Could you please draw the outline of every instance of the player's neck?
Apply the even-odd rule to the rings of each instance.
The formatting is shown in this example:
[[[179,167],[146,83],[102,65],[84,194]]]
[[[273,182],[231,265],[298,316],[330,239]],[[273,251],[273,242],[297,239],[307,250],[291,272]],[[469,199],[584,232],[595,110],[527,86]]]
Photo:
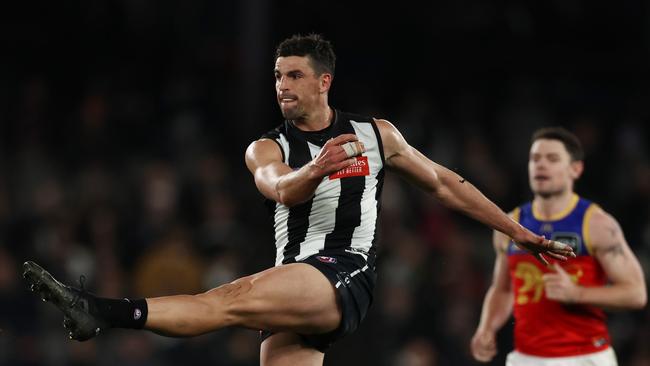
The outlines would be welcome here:
[[[330,126],[333,121],[334,114],[333,110],[328,106],[330,105],[326,105],[322,108],[320,108],[304,118],[303,119],[295,120],[293,122],[295,126],[304,131],[319,131],[324,129]]]
[[[559,194],[544,197],[539,195],[535,196],[533,203],[533,209],[536,215],[546,219],[551,219],[566,211],[572,203],[575,197],[575,193],[571,190],[568,190]]]

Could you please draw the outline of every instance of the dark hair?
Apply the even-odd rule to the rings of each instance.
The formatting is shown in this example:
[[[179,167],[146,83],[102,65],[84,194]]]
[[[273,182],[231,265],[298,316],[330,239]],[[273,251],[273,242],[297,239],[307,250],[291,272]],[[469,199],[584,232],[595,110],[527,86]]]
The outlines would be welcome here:
[[[321,75],[326,72],[334,75],[336,57],[331,43],[318,34],[310,34],[306,36],[300,35],[295,35],[282,41],[278,46],[275,53],[275,60],[279,57],[296,56],[309,56],[312,62],[312,66],[317,75]]]
[[[582,161],[584,158],[584,152],[580,141],[575,134],[562,127],[547,127],[539,129],[532,134],[531,144],[540,139],[546,139],[557,140],[562,142],[571,157],[572,161]]]

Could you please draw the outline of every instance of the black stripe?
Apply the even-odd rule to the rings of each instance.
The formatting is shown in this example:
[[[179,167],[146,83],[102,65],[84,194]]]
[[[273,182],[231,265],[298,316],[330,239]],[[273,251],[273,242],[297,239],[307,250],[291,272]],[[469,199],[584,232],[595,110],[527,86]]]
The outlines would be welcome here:
[[[372,242],[371,248],[369,250],[370,253],[376,254],[378,240],[378,236],[379,221],[381,209],[381,195],[383,190],[383,186],[385,171],[383,167],[378,173],[376,177],[377,181],[376,190],[376,195],[375,197],[376,201],[377,213],[377,218],[375,221],[375,229],[374,236]]]
[[[362,195],[365,189],[365,176],[359,177],[340,178],[341,190],[335,216],[335,228],[330,234],[326,235],[324,250],[345,248],[350,246],[353,233],[356,227],[360,226],[361,220],[361,203]],[[356,133],[348,118],[341,116],[337,123],[335,136],[346,133]]]
[[[278,146],[279,147],[282,154],[282,161],[284,162],[286,158],[284,149],[283,148],[279,140],[280,140],[280,135],[283,134],[281,133],[286,131],[285,125],[283,124],[272,130],[264,134],[259,138],[262,139],[270,139],[274,141]]]
[[[375,222],[375,231],[371,247],[369,252],[375,254],[377,250],[378,236],[379,221],[381,209],[381,195],[382,195],[385,170],[383,167],[378,173],[376,177],[377,181],[376,190],[376,195],[375,197],[377,205],[377,219]],[[371,124],[375,133],[382,164],[382,166],[385,166],[385,158],[382,139],[376,123],[372,118]]]
[[[304,242],[309,226],[309,218],[313,202],[313,198],[308,201],[290,208],[287,225],[288,225],[288,242],[284,249],[284,256],[282,264],[293,263],[300,252],[300,245]],[[308,144],[306,141],[296,134],[296,128],[287,128],[287,138],[289,145],[289,166],[294,169],[298,169],[308,163],[312,159]]]
[[[385,157],[384,153],[383,144],[379,130],[374,119],[371,119],[371,124],[375,133],[379,151],[381,159],[382,165],[383,167],[385,164]]]

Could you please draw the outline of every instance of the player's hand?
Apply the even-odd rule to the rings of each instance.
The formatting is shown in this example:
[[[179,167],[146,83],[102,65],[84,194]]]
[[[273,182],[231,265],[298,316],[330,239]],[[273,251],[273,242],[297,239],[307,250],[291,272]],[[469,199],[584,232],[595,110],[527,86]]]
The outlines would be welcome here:
[[[472,338],[470,346],[472,355],[477,361],[482,362],[488,362],[492,360],[497,353],[497,349],[496,336],[494,332],[482,331],[477,330]]]
[[[566,261],[568,257],[575,258],[575,254],[569,245],[555,241],[547,239],[543,236],[537,235],[525,229],[518,238],[513,238],[513,240],[517,246],[528,251],[538,260],[545,265],[550,266],[544,255],[547,255],[558,260]]]
[[[543,274],[543,277],[545,294],[548,299],[566,303],[574,303],[578,301],[580,293],[580,287],[572,281],[570,276],[559,264],[555,263],[552,266],[555,272]]]
[[[329,140],[324,144],[318,155],[314,158],[310,164],[318,176],[327,176],[351,165],[356,162],[356,157],[365,152],[365,148],[362,142],[359,141],[355,134],[343,134]]]

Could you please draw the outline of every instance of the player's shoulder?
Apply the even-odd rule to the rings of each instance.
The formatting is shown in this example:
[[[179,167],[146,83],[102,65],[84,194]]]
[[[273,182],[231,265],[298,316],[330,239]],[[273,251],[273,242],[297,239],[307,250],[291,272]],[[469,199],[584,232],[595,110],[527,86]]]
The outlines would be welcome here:
[[[248,164],[252,162],[258,162],[262,160],[279,160],[284,161],[285,157],[285,153],[279,141],[281,135],[286,132],[283,131],[284,125],[280,125],[274,129],[269,131],[250,143],[245,152],[245,159]]]
[[[382,118],[375,118],[373,117],[372,119],[373,121],[380,129],[385,128],[390,129],[394,129],[396,130],[397,128],[392,122],[386,119]]]
[[[586,216],[587,223],[589,227],[591,232],[591,236],[595,239],[601,234],[614,231],[619,230],[620,226],[618,222],[614,216],[595,203],[592,203],[588,209]]]
[[[251,142],[248,147],[245,155],[247,159],[252,159],[260,157],[278,155],[283,156],[283,152],[274,139],[262,137],[257,140]]]

